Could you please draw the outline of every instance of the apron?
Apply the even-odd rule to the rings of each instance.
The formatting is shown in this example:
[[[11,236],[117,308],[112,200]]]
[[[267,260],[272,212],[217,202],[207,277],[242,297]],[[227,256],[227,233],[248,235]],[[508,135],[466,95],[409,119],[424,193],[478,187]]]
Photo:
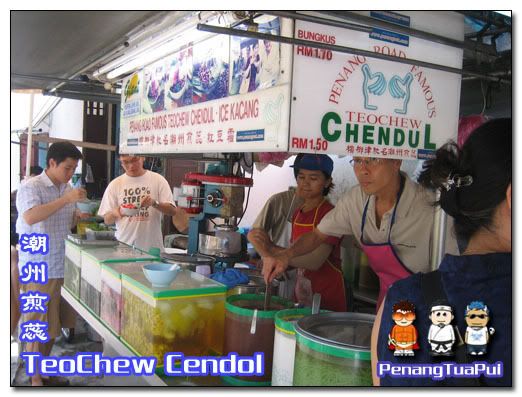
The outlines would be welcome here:
[[[303,275],[311,281],[312,293],[321,293],[321,309],[337,311],[346,311],[346,299],[344,281],[342,270],[336,266],[328,258],[317,271],[305,270]],[[316,207],[312,223],[298,223],[301,212],[299,208],[297,214],[294,218],[292,229],[292,242],[294,242],[303,234],[313,231],[320,220],[317,219],[319,210],[325,201],[325,199]]]
[[[366,222],[366,218],[370,197],[366,202],[362,217],[361,234],[361,248],[367,256],[369,265],[379,278],[380,288],[378,300],[376,309],[378,310],[384,298],[389,287],[396,281],[407,277],[413,274],[402,262],[399,258],[391,242],[391,231],[395,221],[396,211],[400,197],[404,188],[405,179],[401,177],[401,185],[397,197],[397,201],[394,208],[390,225],[387,242],[380,244],[368,244],[364,243],[364,227]]]

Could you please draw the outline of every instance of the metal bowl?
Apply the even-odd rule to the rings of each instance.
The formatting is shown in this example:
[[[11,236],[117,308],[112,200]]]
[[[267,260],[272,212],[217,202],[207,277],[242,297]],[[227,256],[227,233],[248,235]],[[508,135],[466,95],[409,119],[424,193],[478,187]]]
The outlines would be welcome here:
[[[195,272],[197,266],[202,265],[209,265],[213,273],[215,259],[211,257],[203,255],[179,254],[173,254],[161,253],[161,259],[166,262],[171,263],[179,264],[182,269],[186,269]]]
[[[248,275],[250,280],[248,284],[238,285],[228,290],[227,295],[252,294],[264,294],[266,290],[266,284],[262,276],[252,275]],[[277,280],[273,280],[271,284],[271,296],[277,296],[279,287],[279,283]]]
[[[241,251],[241,234],[237,232],[229,232],[217,231],[215,235],[203,234],[199,234],[199,242],[198,251],[204,254],[215,256],[227,256],[239,254]]]

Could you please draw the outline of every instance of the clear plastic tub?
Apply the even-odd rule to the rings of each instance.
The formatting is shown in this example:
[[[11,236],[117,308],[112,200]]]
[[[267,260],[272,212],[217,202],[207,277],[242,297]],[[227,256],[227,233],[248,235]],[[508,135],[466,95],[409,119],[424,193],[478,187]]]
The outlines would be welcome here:
[[[89,249],[81,252],[81,277],[80,300],[94,313],[98,316],[100,315],[101,301],[101,270],[102,264],[117,263],[155,261],[157,257],[146,254],[138,250],[135,250],[128,246],[120,245],[121,246]]]
[[[296,332],[296,348],[293,381],[294,386],[372,386],[370,345],[371,331],[375,317],[374,315],[355,313],[322,313],[305,317],[297,321],[295,326]]]
[[[122,274],[122,292],[123,302],[121,322],[121,339],[139,356],[154,356],[158,359],[157,368],[162,369],[164,354],[168,352],[181,352],[188,356],[219,355],[223,352],[224,328],[224,311],[226,286],[189,270],[181,270],[169,287],[161,288],[153,287],[143,274]]]
[[[305,316],[311,315],[312,311],[311,308],[301,308],[297,309],[292,309],[282,310],[276,313],[275,320],[275,331],[273,357],[272,376],[272,386],[293,386],[293,381],[294,362],[296,345],[295,326],[295,322],[299,319]]]
[[[65,250],[64,273],[64,285],[67,290],[74,296],[79,299],[80,297],[81,264],[81,247],[65,239]]]
[[[120,335],[121,325],[122,293],[122,282],[121,277],[123,273],[128,274],[137,273],[141,273],[144,265],[151,262],[126,262],[122,263],[117,263],[113,264],[107,263],[102,264],[101,275],[101,299],[100,318],[116,335]]]

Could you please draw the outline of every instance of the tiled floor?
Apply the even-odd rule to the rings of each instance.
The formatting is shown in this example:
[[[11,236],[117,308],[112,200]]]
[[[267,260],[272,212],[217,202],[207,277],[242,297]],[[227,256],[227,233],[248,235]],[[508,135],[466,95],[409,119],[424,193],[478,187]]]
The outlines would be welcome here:
[[[57,338],[56,342],[51,352],[51,356],[71,356],[78,352],[103,352],[102,343],[97,341],[92,340],[98,337],[88,330],[84,320],[80,319],[77,322],[76,333],[71,343],[66,342],[62,337]],[[11,344],[11,386],[24,387],[30,386],[30,379],[26,374],[25,369],[19,358],[19,344],[15,342]],[[104,381],[103,377],[85,377],[73,376],[68,378],[71,386],[104,386]]]

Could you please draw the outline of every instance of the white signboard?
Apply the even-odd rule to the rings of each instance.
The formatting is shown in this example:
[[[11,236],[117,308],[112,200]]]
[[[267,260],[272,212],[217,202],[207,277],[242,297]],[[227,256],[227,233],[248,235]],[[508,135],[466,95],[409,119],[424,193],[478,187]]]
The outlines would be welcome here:
[[[217,35],[205,41],[194,45],[189,45],[168,57],[146,67],[123,81],[120,126],[120,153],[135,154],[202,153],[233,152],[287,151],[290,113],[291,46],[257,39]],[[259,24],[259,32],[288,35],[292,30],[292,24],[287,20],[281,27],[279,17]]]
[[[292,102],[289,151],[298,152],[312,152],[409,159],[431,158],[435,150],[457,134],[461,79],[460,75],[422,67],[367,57],[299,46],[295,46],[292,91]],[[415,59],[461,69],[463,50],[380,29],[373,29],[371,33],[361,32],[296,21],[295,37],[308,40],[361,49],[397,57]],[[452,38],[462,40],[464,33],[463,17],[454,12],[436,12],[372,13],[373,17]]]
[[[121,119],[120,153],[192,153],[231,152],[279,151],[287,150],[288,135],[280,132],[289,129],[289,84],[247,94],[232,96],[217,100],[161,112],[136,118]]]

